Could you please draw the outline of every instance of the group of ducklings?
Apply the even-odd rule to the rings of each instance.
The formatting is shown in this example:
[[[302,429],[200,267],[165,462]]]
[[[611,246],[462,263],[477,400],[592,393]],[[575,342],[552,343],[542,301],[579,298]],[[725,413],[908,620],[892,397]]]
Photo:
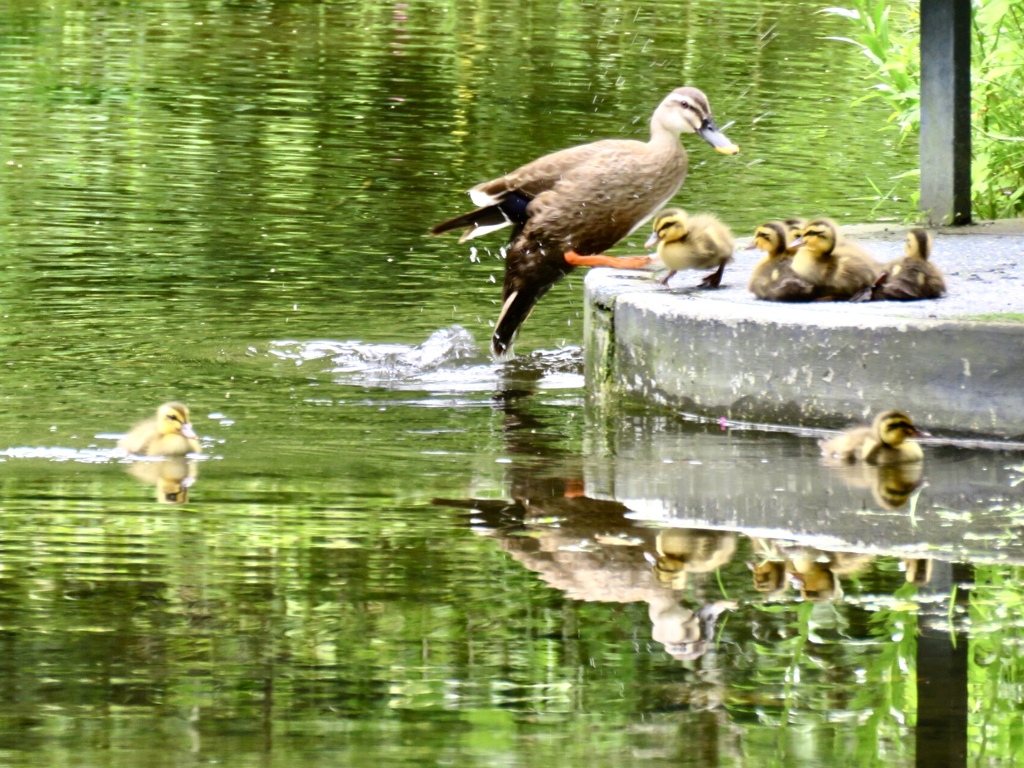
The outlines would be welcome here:
[[[907,233],[904,258],[883,265],[853,240],[843,236],[835,222],[825,217],[809,221],[794,218],[783,221],[771,221],[758,226],[749,249],[761,249],[766,255],[754,268],[748,287],[758,298],[773,301],[855,300],[914,300],[940,298],[946,290],[943,274],[930,260],[932,237],[925,229],[914,228]],[[663,285],[680,269],[716,269],[701,282],[701,287],[716,287],[720,284],[725,266],[733,258],[734,238],[728,226],[711,214],[690,215],[678,208],[668,208],[655,215],[652,233],[645,246],[657,248],[657,257],[669,271],[661,281]]]

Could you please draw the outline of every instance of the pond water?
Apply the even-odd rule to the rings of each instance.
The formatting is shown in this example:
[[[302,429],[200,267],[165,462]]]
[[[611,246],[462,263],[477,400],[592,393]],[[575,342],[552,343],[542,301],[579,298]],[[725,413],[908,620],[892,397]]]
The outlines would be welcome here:
[[[652,107],[676,85],[699,85],[742,154],[726,159],[688,139],[692,170],[677,202],[718,213],[741,235],[765,218],[826,212],[843,221],[901,220],[913,210],[893,176],[916,166],[916,147],[896,145],[878,107],[852,103],[866,88],[864,65],[854,47],[830,39],[850,30],[812,3],[274,2],[58,0],[0,5],[0,763],[7,765],[580,765],[909,764],[969,745],[973,761],[1005,764],[1021,753],[1021,456],[933,445],[924,477],[848,477],[818,466],[814,436],[588,407],[582,372],[581,280],[566,279],[546,297],[523,330],[513,362],[496,364],[484,352],[501,290],[500,235],[476,247],[424,236],[429,226],[466,209],[465,188],[548,151],[605,136],[643,136]],[[188,401],[206,456],[197,462],[126,462],[114,452],[116,437],[168,398]],[[617,251],[637,252],[642,234]]]

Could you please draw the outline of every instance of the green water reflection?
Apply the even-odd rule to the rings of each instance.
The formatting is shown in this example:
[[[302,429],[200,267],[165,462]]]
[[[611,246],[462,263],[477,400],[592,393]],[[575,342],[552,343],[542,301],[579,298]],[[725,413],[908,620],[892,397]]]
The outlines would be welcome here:
[[[580,281],[567,279],[547,296],[525,328],[515,363],[494,365],[474,340],[488,338],[502,267],[496,241],[478,250],[423,236],[428,227],[465,207],[464,189],[541,153],[601,136],[642,136],[653,105],[682,82],[701,86],[744,153],[732,160],[695,146],[680,204],[719,212],[740,234],[770,216],[825,213],[857,221],[900,219],[911,209],[903,200],[877,200],[873,186],[916,164],[914,147],[894,147],[872,106],[848,107],[865,85],[856,51],[826,38],[846,30],[811,3],[236,2],[61,0],[0,5],[0,763],[11,765],[582,765],[908,764],[924,754],[917,732],[920,647],[933,633],[969,646],[970,746],[978,763],[1012,761],[1020,751],[1020,456],[931,448],[924,486],[909,482],[913,511],[879,504],[869,482],[830,475],[816,463],[814,439],[689,424],[672,417],[587,412],[581,372]],[[207,456],[191,463],[130,465],[112,452],[117,435],[169,398],[188,401]],[[949,694],[957,683],[950,675],[934,685]],[[967,576],[948,563],[971,561]]]

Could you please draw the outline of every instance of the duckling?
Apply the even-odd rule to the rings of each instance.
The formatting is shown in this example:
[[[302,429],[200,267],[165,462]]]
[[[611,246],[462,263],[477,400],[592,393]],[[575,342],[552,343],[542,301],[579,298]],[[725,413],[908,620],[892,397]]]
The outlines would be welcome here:
[[[652,217],[680,188],[687,174],[687,155],[679,140],[681,133],[696,133],[718,151],[732,155],[740,150],[717,129],[706,96],[696,88],[682,87],[669,94],[652,114],[649,141],[604,140],[573,147],[539,158],[502,177],[476,185],[468,193],[479,209],[438,224],[430,231],[435,235],[462,228],[462,241],[509,226],[513,227],[506,260],[501,309],[490,344],[495,357],[509,356],[517,330],[550,287],[577,266],[590,266],[575,259],[604,252]]]
[[[766,255],[754,268],[747,288],[759,298],[774,301],[808,301],[814,298],[815,290],[813,284],[796,274],[792,268],[792,258],[797,250],[788,244],[795,240],[805,223],[802,219],[790,219],[784,221],[770,221],[759,226],[755,232],[753,241],[747,250],[758,249],[765,251]]]
[[[823,456],[830,460],[849,463],[860,462],[873,465],[889,465],[923,461],[923,452],[919,444],[908,438],[928,435],[915,426],[907,414],[898,410],[888,410],[877,415],[871,425],[852,428],[835,437],[818,442]]]
[[[946,291],[944,278],[940,270],[929,259],[933,243],[931,234],[924,229],[916,228],[908,232],[905,247],[905,257],[888,263],[872,290],[870,297],[874,300],[882,299],[907,301],[938,298],[944,295]]]
[[[845,300],[873,286],[882,269],[880,264],[866,251],[851,241],[841,237],[837,226],[831,219],[821,218],[813,221],[804,227],[799,238],[791,245],[799,248],[793,259],[792,267],[795,273],[815,286],[815,298],[839,300]]]
[[[731,230],[716,217],[710,214],[700,214],[688,215],[684,210],[677,208],[666,208],[656,215],[653,222],[653,232],[645,244],[647,248],[657,246],[657,256],[670,271],[659,281],[664,286],[677,271],[685,269],[717,269],[702,280],[699,286],[712,288],[719,287],[726,264],[732,260],[734,240]]]
[[[183,456],[189,453],[201,453],[201,446],[191,425],[187,406],[179,402],[169,402],[161,405],[158,409],[155,417],[137,425],[126,435],[119,440],[118,447],[131,454],[146,456]]]

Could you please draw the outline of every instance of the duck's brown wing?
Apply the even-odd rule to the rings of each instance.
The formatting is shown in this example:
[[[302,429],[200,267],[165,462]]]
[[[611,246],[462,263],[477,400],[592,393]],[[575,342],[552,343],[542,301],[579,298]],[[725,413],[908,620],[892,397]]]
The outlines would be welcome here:
[[[627,140],[602,140],[551,153],[535,160],[501,177],[477,185],[468,192],[476,204],[481,206],[498,201],[511,191],[518,191],[532,198],[554,187],[568,173],[582,166],[588,165],[596,156],[609,152],[620,152],[645,146],[642,142]]]

